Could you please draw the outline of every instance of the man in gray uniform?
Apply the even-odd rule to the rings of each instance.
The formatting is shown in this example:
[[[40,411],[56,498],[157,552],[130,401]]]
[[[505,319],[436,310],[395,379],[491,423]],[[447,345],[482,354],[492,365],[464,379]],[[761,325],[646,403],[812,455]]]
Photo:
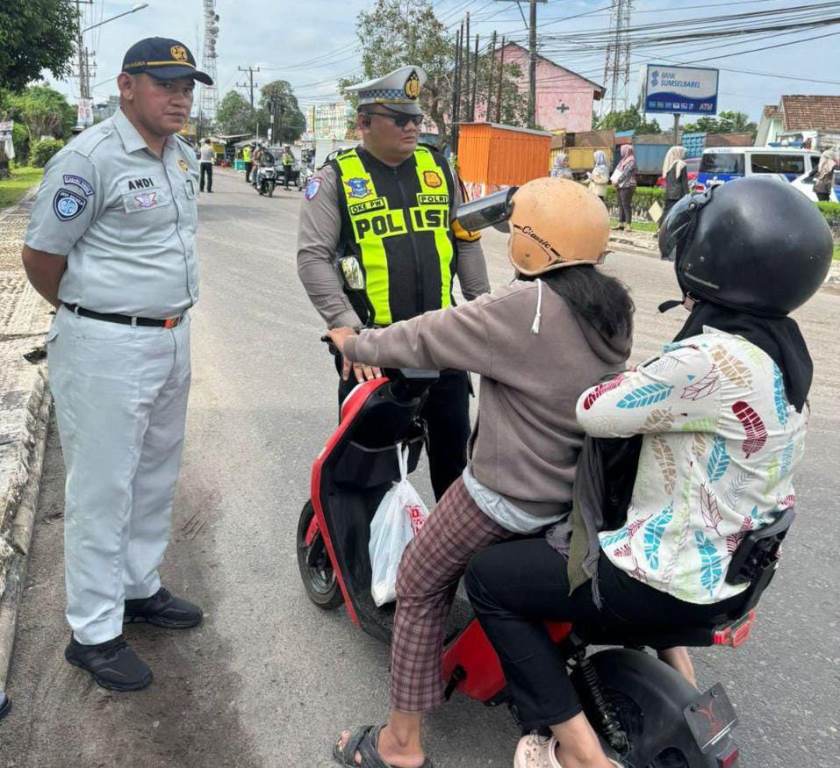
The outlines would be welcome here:
[[[69,663],[91,672],[99,686],[117,690],[137,690],[151,683],[151,670],[127,644],[122,635],[123,622],[144,621],[167,628],[187,628],[201,623],[202,610],[162,588],[158,569],[168,542],[173,499],[180,466],[190,379],[189,309],[199,297],[195,239],[197,219],[197,162],[190,146],[175,136],[190,116],[195,80],[212,84],[184,45],[174,40],[148,37],[128,49],[118,81],[122,104],[114,116],[84,132],[49,162],[35,204],[22,256],[30,282],[58,311],[47,337],[50,376],[66,469],[65,510],[65,561],[68,621],[73,633],[64,654]]]
[[[417,142],[423,116],[417,101],[427,74],[419,67],[408,65],[377,79],[353,87],[359,96],[357,123],[363,144],[340,153],[308,182],[300,217],[297,254],[299,275],[314,305],[330,329],[383,326],[452,304],[452,283],[456,274],[467,301],[489,291],[488,277],[478,235],[464,230],[452,219],[461,199],[461,189],[446,160],[436,151]],[[466,372],[446,370],[431,389],[421,414],[427,426],[430,474],[437,499],[464,470],[469,432],[469,383]],[[340,402],[357,383],[380,375],[378,370],[359,364],[345,367],[339,389]]]

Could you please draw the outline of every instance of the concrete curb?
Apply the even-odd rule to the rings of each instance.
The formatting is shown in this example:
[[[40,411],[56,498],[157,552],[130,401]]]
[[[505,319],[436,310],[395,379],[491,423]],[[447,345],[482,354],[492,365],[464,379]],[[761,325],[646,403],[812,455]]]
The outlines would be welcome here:
[[[4,692],[11,663],[19,604],[23,594],[41,482],[49,416],[52,400],[47,381],[47,367],[40,363],[22,404],[22,429],[15,433],[13,454],[5,459],[12,467],[7,486],[0,491],[0,522],[3,526],[3,536],[0,541],[4,545],[8,559],[5,572],[0,579],[0,687],[0,693]],[[35,185],[14,205],[0,212],[0,224],[26,211],[27,204],[35,197],[39,185]],[[15,344],[15,334],[6,334],[2,340]],[[35,339],[43,334],[27,332],[23,336]],[[9,701],[6,697],[3,705],[8,712]]]
[[[4,690],[12,657],[18,608],[23,593],[40,489],[50,410],[52,402],[44,370],[39,371],[38,382],[32,392],[27,407],[27,419],[28,437],[20,456],[18,470],[4,502],[5,507],[0,514],[0,519],[12,520],[9,538],[14,554],[5,576],[6,586],[0,600],[0,691]]]

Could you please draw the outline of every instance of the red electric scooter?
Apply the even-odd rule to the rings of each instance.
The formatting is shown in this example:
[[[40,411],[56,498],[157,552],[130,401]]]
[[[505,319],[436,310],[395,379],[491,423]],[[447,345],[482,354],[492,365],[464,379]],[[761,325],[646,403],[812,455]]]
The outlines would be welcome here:
[[[701,693],[649,650],[682,646],[740,645],[748,639],[755,617],[755,606],[777,569],[781,543],[796,515],[787,508],[769,526],[747,533],[739,544],[725,578],[730,584],[747,584],[741,615],[726,617],[718,628],[638,626],[617,636],[608,627],[549,624],[548,629],[570,668],[572,680],[588,718],[605,744],[626,768],[732,768],[739,763],[739,751],[731,736],[737,717],[721,684]],[[409,446],[409,471],[415,470],[426,432],[418,416],[430,385],[438,379],[436,371],[388,370],[385,377],[359,385],[343,403],[339,426],[316,459],[311,474],[311,499],[302,509],[297,532],[297,549],[300,572],[307,594],[318,607],[328,611],[344,604],[351,621],[382,641],[390,642],[394,604],[377,607],[371,596],[371,568],[368,551],[371,521],[384,494],[399,477],[396,446]],[[466,602],[456,598],[448,623],[442,666],[448,698],[455,690],[489,705],[509,703],[499,659]],[[504,227],[512,209],[513,188],[461,205],[456,216],[465,230],[476,230],[489,226]],[[616,477],[628,466],[603,462],[606,477]],[[605,489],[616,514],[627,509]],[[590,645],[613,646],[590,654]]]
[[[740,645],[748,638],[755,615],[754,607],[776,568],[780,545],[795,515],[786,509],[772,525],[747,535],[737,550],[727,578],[731,583],[750,583],[745,613],[714,629],[685,627],[678,632],[646,626],[617,638],[601,627],[554,624],[548,626],[572,670],[571,678],[592,724],[627,768],[731,768],[738,764],[739,751],[730,734],[737,717],[720,683],[702,694],[648,650],[678,646]],[[377,608],[370,594],[371,570],[368,549],[370,522],[386,490],[399,478],[396,445],[408,445],[410,472],[415,469],[426,434],[418,415],[429,387],[437,378],[436,371],[388,370],[385,377],[359,385],[342,404],[340,424],[314,462],[311,477],[311,499],[302,509],[297,532],[297,549],[300,572],[309,598],[324,611],[344,605],[350,620],[372,636],[390,642],[394,604]],[[508,702],[504,677],[497,656],[465,601],[457,599],[449,623],[441,671],[448,682],[447,696],[457,691],[492,706]],[[589,645],[619,646],[589,654]]]

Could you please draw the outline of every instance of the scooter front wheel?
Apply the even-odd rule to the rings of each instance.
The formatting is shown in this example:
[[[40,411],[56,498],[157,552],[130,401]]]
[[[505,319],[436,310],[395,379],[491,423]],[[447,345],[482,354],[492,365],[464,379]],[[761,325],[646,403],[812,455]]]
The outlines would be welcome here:
[[[307,533],[314,517],[314,508],[310,500],[303,507],[299,520],[297,531],[297,558],[302,580],[309,599],[322,610],[332,610],[343,604],[344,598],[339,586],[320,531],[316,533],[311,543],[307,544]]]

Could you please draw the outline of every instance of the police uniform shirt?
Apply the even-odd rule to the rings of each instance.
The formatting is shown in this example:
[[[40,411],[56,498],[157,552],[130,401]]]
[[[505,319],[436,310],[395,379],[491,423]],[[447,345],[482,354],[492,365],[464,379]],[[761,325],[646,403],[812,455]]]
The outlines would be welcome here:
[[[67,267],[60,283],[58,297],[63,302],[99,312],[155,318],[169,317],[185,311],[198,300],[198,274],[195,241],[197,218],[197,189],[198,163],[190,146],[173,136],[167,137],[162,158],[156,156],[120,109],[114,116],[85,131],[49,161],[35,202],[25,242],[32,249],[67,257]]]
[[[334,168],[326,164],[308,184],[300,215],[297,259],[299,275],[313,304],[326,322],[328,328],[343,327],[361,328],[362,323],[344,290],[342,282],[335,267],[342,230],[342,213],[338,180]],[[486,266],[480,242],[456,240],[457,256],[457,274],[462,294],[469,301],[490,290]],[[454,185],[454,211],[461,202],[460,188],[456,181]]]

